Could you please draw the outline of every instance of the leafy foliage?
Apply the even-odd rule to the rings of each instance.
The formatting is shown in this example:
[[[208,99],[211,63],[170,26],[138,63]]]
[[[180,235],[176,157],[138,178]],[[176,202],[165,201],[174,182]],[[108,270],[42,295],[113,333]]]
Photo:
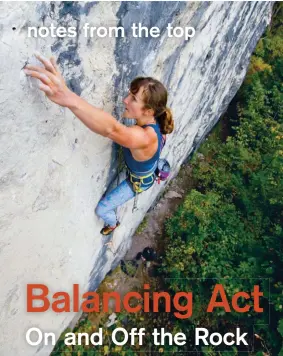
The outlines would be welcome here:
[[[282,28],[277,20],[260,41],[251,62],[246,79],[237,96],[237,121],[233,124],[234,134],[221,143],[219,139],[208,139],[200,149],[205,155],[205,160],[199,160],[197,154],[192,158],[193,172],[193,179],[198,182],[196,189],[191,191],[178,211],[167,223],[167,249],[163,269],[168,279],[168,287],[174,291],[190,289],[200,296],[209,296],[212,288],[211,280],[224,284],[228,296],[232,296],[236,291],[250,291],[253,285],[259,284],[264,292],[263,306],[265,311],[264,315],[256,315],[253,311],[246,314],[232,313],[228,315],[221,309],[209,316],[205,311],[204,302],[198,297],[192,322],[200,321],[220,332],[224,319],[225,328],[242,321],[248,327],[258,323],[255,329],[262,341],[258,346],[264,353],[271,348],[274,354],[278,354],[281,346],[283,329],[282,319],[283,297],[283,173],[283,92],[282,88],[283,66],[282,50],[283,46]],[[282,14],[282,4],[276,6],[278,13]]]

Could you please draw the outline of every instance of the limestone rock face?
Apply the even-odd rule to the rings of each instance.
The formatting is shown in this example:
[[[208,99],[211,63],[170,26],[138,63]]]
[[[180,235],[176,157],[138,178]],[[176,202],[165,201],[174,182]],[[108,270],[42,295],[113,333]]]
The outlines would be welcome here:
[[[151,75],[162,81],[169,90],[169,104],[174,114],[176,129],[169,137],[163,154],[170,162],[175,176],[183,161],[215,124],[237,91],[245,75],[251,54],[257,42],[270,20],[272,2],[27,2],[5,2],[0,4],[1,108],[0,137],[0,256],[1,281],[0,300],[0,355],[47,355],[52,351],[52,345],[29,346],[25,339],[26,330],[35,326],[46,332],[54,331],[57,338],[76,316],[74,312],[57,314],[51,310],[41,313],[26,313],[26,286],[30,283],[47,284],[50,294],[59,291],[72,292],[73,283],[80,284],[80,293],[96,288],[107,272],[117,264],[130,246],[132,234],[164,186],[158,185],[141,195],[138,200],[138,211],[132,214],[132,200],[118,210],[121,225],[114,235],[114,246],[110,249],[104,246],[105,240],[99,233],[103,223],[94,215],[94,209],[110,181],[115,178],[117,163],[114,146],[110,141],[89,131],[71,112],[52,103],[38,90],[36,81],[26,77],[22,70],[26,62],[36,63],[33,53],[37,50],[46,55],[54,54],[70,88],[94,105],[105,109],[120,119],[123,95],[127,92],[129,83],[136,75]],[[28,37],[28,27],[51,26],[76,27],[77,37]],[[81,30],[86,22],[93,26],[124,26],[126,37],[86,38]],[[161,35],[156,38],[134,38],[130,32],[133,23],[159,27]],[[166,30],[168,23],[182,27],[191,26],[195,28],[195,36],[189,39],[168,37]]]

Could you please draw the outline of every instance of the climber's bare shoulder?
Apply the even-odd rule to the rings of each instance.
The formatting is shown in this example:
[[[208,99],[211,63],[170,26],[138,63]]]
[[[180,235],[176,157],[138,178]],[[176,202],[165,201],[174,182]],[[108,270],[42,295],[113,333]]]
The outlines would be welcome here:
[[[122,146],[132,149],[140,149],[142,150],[151,146],[155,144],[158,140],[154,129],[151,127],[142,128],[142,127],[136,125],[131,127],[128,127],[119,123],[109,134],[108,137],[109,138]]]

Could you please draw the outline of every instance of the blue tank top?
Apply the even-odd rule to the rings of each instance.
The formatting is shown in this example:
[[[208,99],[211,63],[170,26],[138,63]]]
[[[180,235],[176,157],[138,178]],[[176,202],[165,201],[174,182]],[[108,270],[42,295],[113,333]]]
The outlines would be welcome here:
[[[160,131],[160,128],[158,124],[151,124],[142,126],[144,128],[150,126],[154,129],[157,135],[158,139],[158,148],[156,152],[153,156],[153,157],[145,161],[136,161],[132,155],[132,154],[129,148],[127,148],[123,147],[123,152],[125,161],[128,168],[132,173],[137,175],[138,176],[143,176],[154,172],[157,166],[157,163],[160,155],[161,149],[162,135]]]

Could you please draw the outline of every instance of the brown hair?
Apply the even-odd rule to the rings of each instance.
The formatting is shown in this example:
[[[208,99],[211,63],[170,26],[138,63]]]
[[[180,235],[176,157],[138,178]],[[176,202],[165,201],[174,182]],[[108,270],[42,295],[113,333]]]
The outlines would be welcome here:
[[[166,89],[162,83],[157,80],[150,77],[137,77],[131,82],[130,86],[130,90],[134,95],[138,92],[141,87],[143,87],[143,94],[144,108],[154,110],[154,115],[156,119],[159,124],[160,128],[162,134],[169,134],[173,131],[174,127],[174,122],[171,111],[167,106],[166,108],[168,94]]]

